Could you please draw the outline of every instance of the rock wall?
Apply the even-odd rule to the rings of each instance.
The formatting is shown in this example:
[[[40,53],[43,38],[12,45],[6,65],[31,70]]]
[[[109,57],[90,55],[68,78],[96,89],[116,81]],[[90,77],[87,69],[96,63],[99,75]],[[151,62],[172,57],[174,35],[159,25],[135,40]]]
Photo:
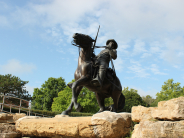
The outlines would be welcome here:
[[[134,130],[132,136],[132,138],[180,138],[184,138],[184,97],[178,97],[180,98],[176,98],[166,101],[162,101],[158,103],[158,107],[151,107],[147,108],[142,106],[136,106],[132,107],[132,121],[140,123],[134,126]]]
[[[0,113],[0,138],[14,138],[21,137],[22,134],[16,131],[15,126],[16,125],[14,125],[16,121],[20,118],[24,117],[26,115],[24,114],[12,114]]]

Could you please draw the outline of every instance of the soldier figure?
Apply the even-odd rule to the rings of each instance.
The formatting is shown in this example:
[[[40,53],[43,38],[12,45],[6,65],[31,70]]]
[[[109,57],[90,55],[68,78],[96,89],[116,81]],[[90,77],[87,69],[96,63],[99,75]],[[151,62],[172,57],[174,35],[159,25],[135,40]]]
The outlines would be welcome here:
[[[116,50],[118,46],[115,40],[114,39],[110,39],[108,40],[107,40],[106,44],[106,48],[99,53],[96,57],[96,59],[95,64],[98,65],[99,65],[99,70],[96,78],[92,80],[92,83],[96,86],[101,86],[102,88],[103,83],[106,73],[107,68],[109,67],[109,63],[111,59],[111,58],[115,60],[117,57],[117,52]]]

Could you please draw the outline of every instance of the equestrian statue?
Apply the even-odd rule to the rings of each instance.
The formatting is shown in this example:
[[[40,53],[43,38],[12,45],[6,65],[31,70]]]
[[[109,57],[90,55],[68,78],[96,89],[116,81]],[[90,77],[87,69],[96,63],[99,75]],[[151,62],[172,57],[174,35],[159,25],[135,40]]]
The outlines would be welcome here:
[[[67,85],[72,89],[72,97],[71,102],[67,110],[63,111],[62,114],[67,115],[72,111],[73,105],[76,110],[76,111],[80,112],[82,111],[82,107],[77,101],[78,96],[82,88],[85,87],[94,92],[95,92],[96,97],[100,110],[97,112],[102,112],[106,110],[112,111],[113,112],[117,112],[122,111],[125,105],[125,98],[123,94],[122,93],[122,87],[119,79],[116,75],[112,59],[116,60],[117,56],[117,51],[115,50],[119,47],[117,43],[114,39],[110,39],[106,41],[106,46],[98,47],[100,46],[95,46],[98,34],[98,32],[95,40],[90,37],[90,36],[83,34],[78,33],[74,33],[73,38],[72,44],[75,46],[79,47],[80,53],[79,51],[78,65],[76,70],[74,74],[75,80],[76,81]],[[114,104],[108,107],[105,107],[104,100],[110,97],[113,99]],[[100,52],[97,56],[94,53],[94,48],[106,48]],[[112,70],[110,67],[109,69],[109,64],[110,60],[112,65]],[[99,28],[98,31],[99,33]]]

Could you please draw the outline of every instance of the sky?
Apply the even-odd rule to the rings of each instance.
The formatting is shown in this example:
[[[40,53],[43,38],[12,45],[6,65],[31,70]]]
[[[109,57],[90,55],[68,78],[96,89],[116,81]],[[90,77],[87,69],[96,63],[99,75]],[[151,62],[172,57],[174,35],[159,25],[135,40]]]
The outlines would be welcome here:
[[[71,44],[73,33],[84,33],[95,39],[99,24],[100,28],[96,45],[103,47],[108,39],[115,39],[118,44],[117,52],[118,56],[114,62],[117,75],[121,82],[122,86],[132,88],[138,90],[138,94],[141,96],[149,95],[156,99],[156,93],[160,92],[163,84],[169,79],[174,79],[174,83],[179,82],[182,88],[184,85],[184,71],[183,66],[184,60],[184,20],[183,16],[184,10],[184,0],[127,0],[71,0],[15,0],[0,0],[0,75],[11,74],[17,76],[24,81],[29,81],[26,88],[32,96],[34,88],[40,88],[43,83],[50,77],[58,78],[60,77],[64,78],[66,83],[70,82],[74,77],[74,73],[77,67],[78,49]],[[97,55],[102,49],[95,49]]]

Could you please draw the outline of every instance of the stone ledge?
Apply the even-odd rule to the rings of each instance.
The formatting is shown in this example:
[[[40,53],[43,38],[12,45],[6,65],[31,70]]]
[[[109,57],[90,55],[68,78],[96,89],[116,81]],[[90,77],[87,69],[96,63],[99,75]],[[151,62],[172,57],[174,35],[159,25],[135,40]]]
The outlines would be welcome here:
[[[131,138],[163,138],[183,138],[184,136],[184,121],[141,121],[140,124],[138,124],[134,126],[134,130]]]
[[[121,137],[125,135],[130,132],[132,123],[131,118],[131,113],[115,113],[107,111],[106,112],[98,113],[91,117],[61,117],[57,116],[56,118],[36,118],[32,117],[32,119],[30,119],[26,117],[19,119],[16,123],[16,130],[22,134],[22,136],[27,136],[58,137],[76,137],[94,138],[99,136],[102,137],[110,138]]]
[[[133,106],[132,109],[132,121],[136,122],[140,122],[142,120],[148,120],[153,118],[162,120],[175,121],[184,120],[184,97],[178,97],[180,98],[176,98],[166,101],[164,101],[158,102],[158,107],[151,107],[147,108],[142,106]]]
[[[0,113],[0,123],[15,123],[18,119],[23,117],[27,115],[23,113],[18,114],[20,113],[10,114],[4,113]]]

